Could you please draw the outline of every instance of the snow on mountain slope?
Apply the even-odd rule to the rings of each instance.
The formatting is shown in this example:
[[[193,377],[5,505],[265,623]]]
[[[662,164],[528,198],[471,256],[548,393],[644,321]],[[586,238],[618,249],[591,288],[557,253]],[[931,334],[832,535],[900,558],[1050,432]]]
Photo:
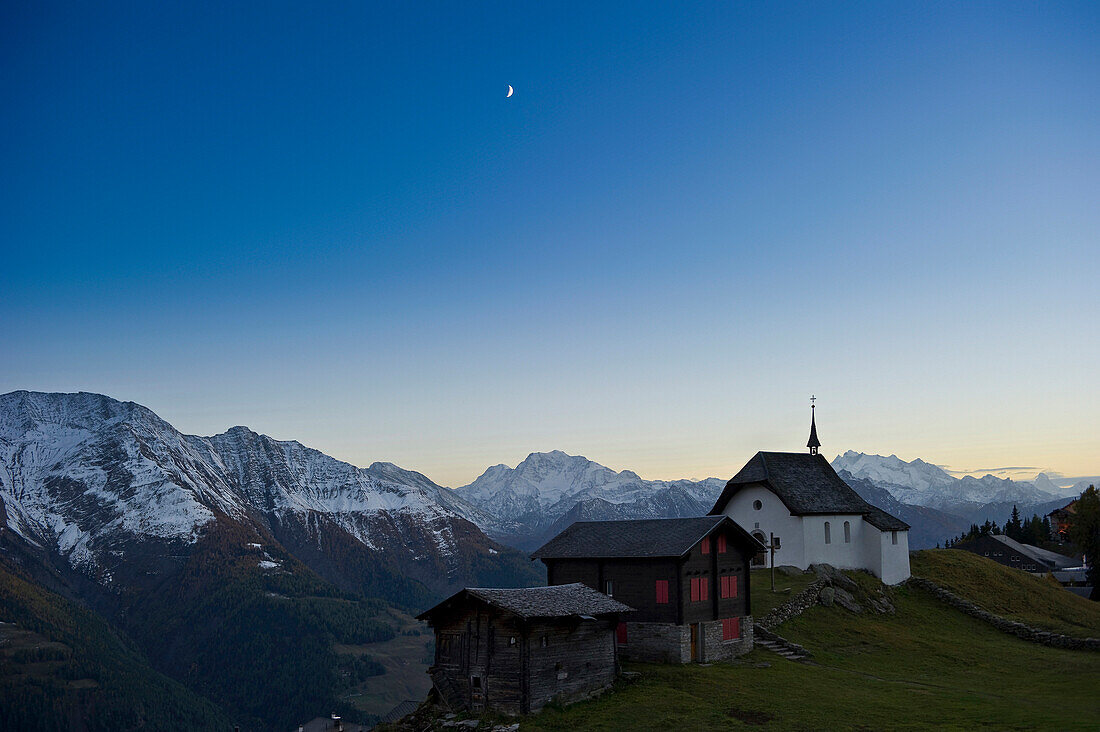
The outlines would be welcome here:
[[[0,396],[0,493],[5,501],[9,528],[37,545],[52,547],[69,557],[71,565],[95,566],[97,541],[106,534],[147,535],[169,540],[193,541],[202,527],[214,518],[214,511],[239,512],[239,504],[229,485],[222,479],[219,459],[208,450],[193,449],[182,436],[145,407],[91,394],[59,395],[17,392]]]
[[[278,441],[239,426],[213,438],[183,435],[145,407],[93,394],[52,394],[16,392],[0,396],[0,493],[10,529],[36,545],[63,555],[71,565],[108,582],[110,572],[103,569],[127,542],[151,540],[191,544],[219,514],[241,521],[259,522],[269,528],[294,524],[305,534],[338,529],[373,551],[406,555],[409,562],[430,557],[436,573],[460,573],[458,556],[472,552],[490,555],[497,549],[464,516],[466,510],[478,519],[478,510],[419,474],[379,462],[363,470],[295,442]]]
[[[955,478],[936,466],[917,459],[907,463],[894,455],[886,457],[849,451],[833,459],[832,466],[839,472],[844,470],[856,478],[866,479],[886,489],[897,499],[906,503],[955,512],[967,511],[983,504],[1015,502],[1024,505],[1043,503],[1058,496],[1027,482],[1019,482],[988,475],[978,478],[971,476]],[[1053,485],[1047,480],[1043,486]]]
[[[584,457],[570,455],[557,450],[546,453],[533,453],[513,469],[499,464],[488,469],[472,483],[454,490],[464,499],[495,519],[494,523],[482,526],[491,536],[505,539],[517,546],[529,547],[541,541],[547,531],[570,513],[580,504],[585,517],[600,519],[684,516],[705,514],[725,484],[724,480],[712,478],[701,481],[648,481],[627,470],[616,472]]]

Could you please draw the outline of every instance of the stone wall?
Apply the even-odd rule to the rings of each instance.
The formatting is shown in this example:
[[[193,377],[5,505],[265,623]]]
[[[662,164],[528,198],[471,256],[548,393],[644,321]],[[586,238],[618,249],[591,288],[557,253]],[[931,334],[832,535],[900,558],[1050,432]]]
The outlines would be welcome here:
[[[998,616],[957,595],[927,579],[912,576],[906,584],[927,590],[938,599],[955,608],[971,616],[984,621],[1001,631],[1029,641],[1060,648],[1100,651],[1100,638],[1078,638],[1044,630]]]
[[[785,603],[774,608],[758,621],[758,625],[769,630],[798,615],[817,604],[820,593],[828,584],[828,580],[823,578],[817,580]]]
[[[661,623],[631,623],[626,623],[627,643],[618,645],[619,656],[623,660],[679,664],[691,662],[690,625],[681,625]],[[740,620],[741,637],[733,640],[722,640],[722,620],[700,623],[701,631],[698,641],[701,646],[699,650],[700,660],[707,662],[731,660],[752,650],[754,634],[753,618],[747,615]]]
[[[688,626],[668,623],[640,623],[626,622],[627,643],[618,645],[619,657],[624,660],[679,664],[690,662],[690,630]]]
[[[702,661],[706,662],[731,660],[752,650],[754,641],[753,622],[752,616],[741,617],[740,626],[741,637],[733,640],[723,640],[722,620],[703,623],[703,636]]]

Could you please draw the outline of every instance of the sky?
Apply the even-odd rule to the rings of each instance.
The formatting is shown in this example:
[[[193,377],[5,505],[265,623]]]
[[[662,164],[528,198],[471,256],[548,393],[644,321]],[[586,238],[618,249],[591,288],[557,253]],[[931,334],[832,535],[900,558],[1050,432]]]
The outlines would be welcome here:
[[[210,435],[240,423],[280,439],[294,439],[357,465],[388,460],[454,487],[469,482],[491,464],[520,462],[529,452],[559,449],[652,478],[730,476],[757,450],[804,450],[813,393],[823,451],[895,454],[979,473],[1009,467],[1070,477],[1100,474],[1100,296],[1100,7],[1095,3],[143,3],[15,2],[0,8],[0,390],[92,391],[143,404],[186,433]]]

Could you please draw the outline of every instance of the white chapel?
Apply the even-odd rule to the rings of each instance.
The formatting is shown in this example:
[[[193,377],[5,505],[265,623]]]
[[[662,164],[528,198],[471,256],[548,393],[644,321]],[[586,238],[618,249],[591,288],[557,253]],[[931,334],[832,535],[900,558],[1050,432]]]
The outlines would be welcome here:
[[[777,548],[774,554],[775,566],[791,565],[805,570],[814,563],[826,563],[839,568],[867,570],[887,584],[898,584],[910,576],[908,537],[909,525],[864,500],[838,476],[824,456],[820,456],[815,417],[812,411],[808,453],[759,452],[730,480],[710,513],[727,515],[766,545],[774,537]],[[770,555],[761,553],[754,560],[754,566],[770,566]]]

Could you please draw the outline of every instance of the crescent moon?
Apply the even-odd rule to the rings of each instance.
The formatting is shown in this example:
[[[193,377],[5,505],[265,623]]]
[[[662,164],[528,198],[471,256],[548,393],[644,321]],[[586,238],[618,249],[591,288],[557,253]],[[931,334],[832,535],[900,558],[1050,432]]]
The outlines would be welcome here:
[[[512,86],[508,84],[508,91],[506,95],[506,98],[510,98],[513,94],[514,91]]]

